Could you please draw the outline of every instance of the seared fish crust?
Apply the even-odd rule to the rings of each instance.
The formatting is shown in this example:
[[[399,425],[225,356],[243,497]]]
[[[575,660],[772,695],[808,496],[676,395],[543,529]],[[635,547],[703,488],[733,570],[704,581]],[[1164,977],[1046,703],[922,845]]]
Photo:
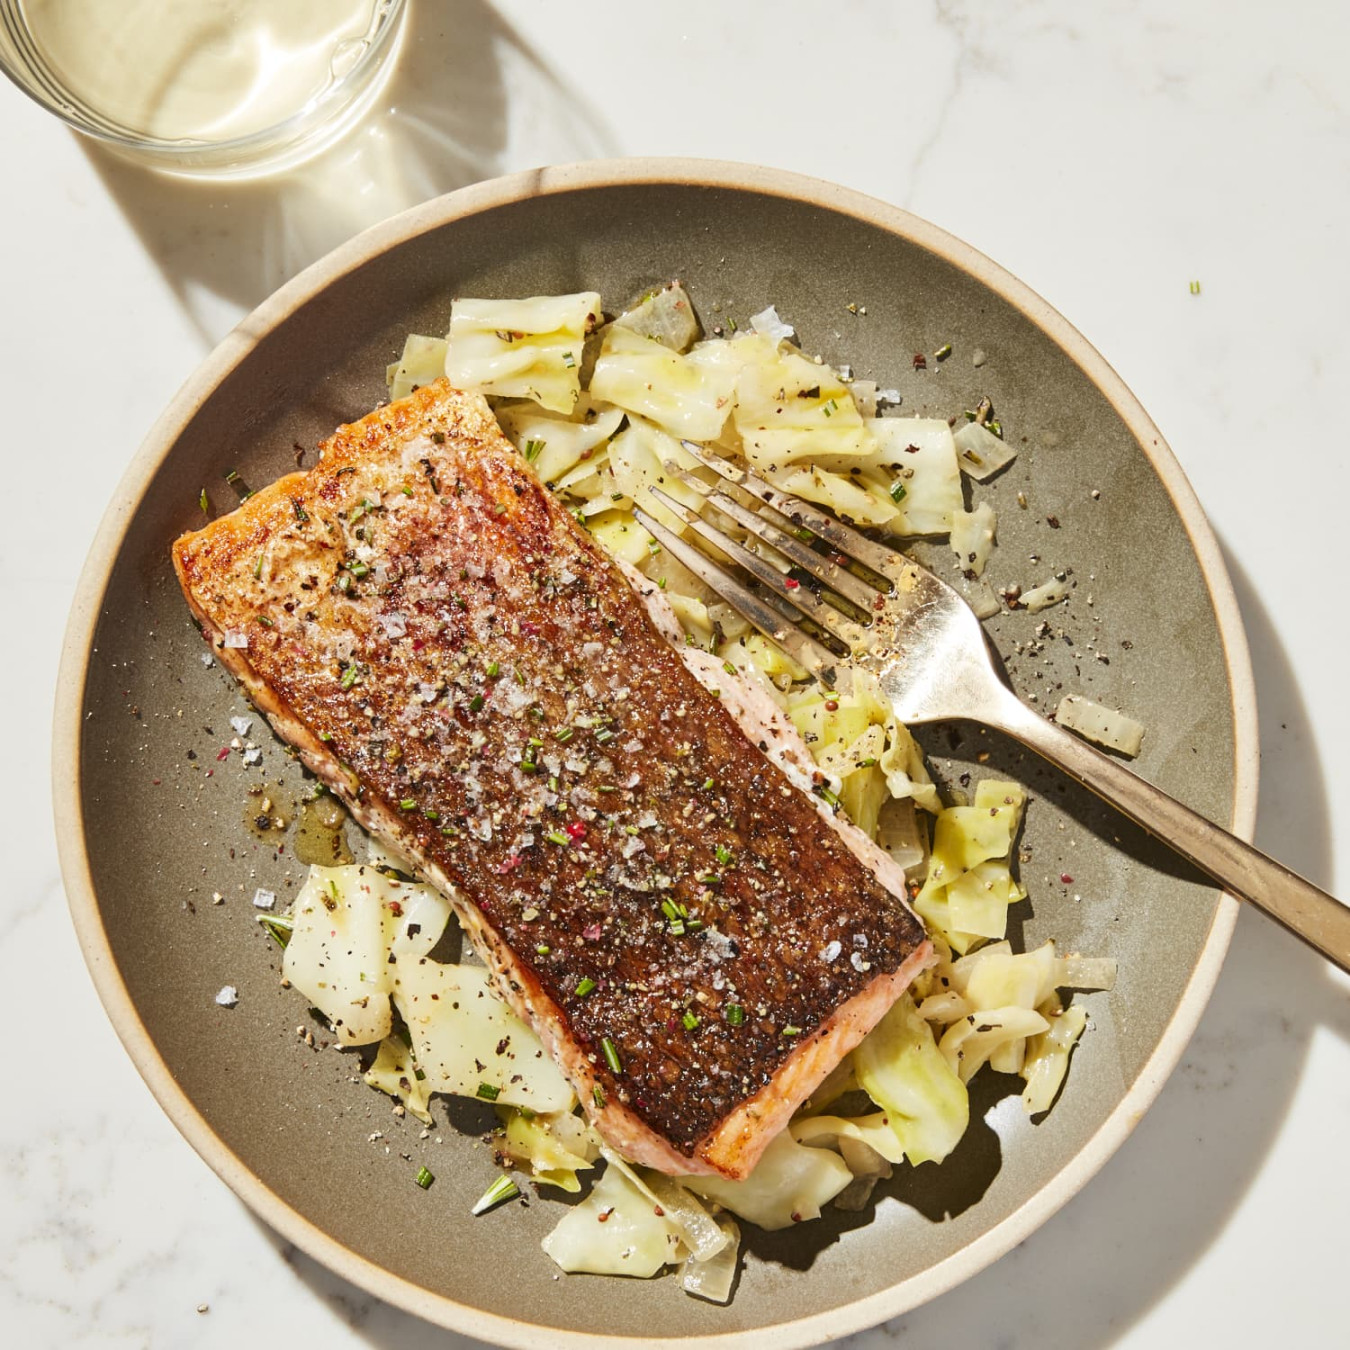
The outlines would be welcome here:
[[[439,382],[335,432],[316,465],[257,492],[235,512],[177,540],[173,558],[188,602],[213,648],[279,732],[368,828],[414,859],[424,878],[446,892],[506,999],[539,1030],[602,1132],[628,1157],[666,1170],[744,1176],[792,1111],[891,1005],[932,953],[917,919],[818,817],[819,805],[752,745],[721,701],[697,682],[623,577],[503,438],[485,401]]]

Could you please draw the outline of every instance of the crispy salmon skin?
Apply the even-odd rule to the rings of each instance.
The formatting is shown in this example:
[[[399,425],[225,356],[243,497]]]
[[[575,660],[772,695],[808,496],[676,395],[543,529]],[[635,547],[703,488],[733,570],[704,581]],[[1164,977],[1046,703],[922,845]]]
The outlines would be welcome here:
[[[213,649],[278,732],[367,828],[413,859],[424,878],[445,892],[505,998],[540,1032],[603,1134],[628,1157],[670,1171],[744,1176],[791,1112],[885,1012],[931,955],[918,919],[860,858],[868,855],[820,817],[831,814],[746,739],[746,720],[696,680],[620,572],[557,502],[501,434],[485,401],[439,382],[339,430],[323,445],[318,465],[263,488],[231,514],[177,540],[172,555],[186,598]]]

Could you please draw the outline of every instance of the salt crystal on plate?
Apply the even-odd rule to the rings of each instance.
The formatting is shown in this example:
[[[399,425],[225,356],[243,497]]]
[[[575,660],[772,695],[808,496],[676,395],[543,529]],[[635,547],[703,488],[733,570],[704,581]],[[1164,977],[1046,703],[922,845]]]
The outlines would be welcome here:
[[[245,766],[253,766],[261,763],[262,757],[262,750],[257,747],[250,747],[244,751],[243,758],[243,762]]]
[[[257,909],[270,910],[275,906],[276,896],[274,892],[259,887],[255,892],[253,899],[253,904]]]
[[[237,734],[242,737],[248,735],[253,719],[245,717],[235,716],[229,719],[232,727]]]
[[[226,985],[215,995],[215,1002],[220,1006],[227,1008],[232,1008],[238,1004],[238,990],[235,986]]]
[[[208,668],[212,667],[214,664],[214,659],[209,652],[202,652],[199,658],[204,666]]]

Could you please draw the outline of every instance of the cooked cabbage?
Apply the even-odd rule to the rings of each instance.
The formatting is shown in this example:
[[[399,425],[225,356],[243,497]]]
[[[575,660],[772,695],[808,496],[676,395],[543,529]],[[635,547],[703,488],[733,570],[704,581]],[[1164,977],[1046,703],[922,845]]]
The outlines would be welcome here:
[[[835,514],[859,526],[891,526],[898,513],[898,508],[885,483],[862,473],[848,474],[831,471],[813,463],[794,463],[784,467],[769,467],[765,475],[777,487],[790,494],[824,506]]]
[[[877,446],[879,461],[894,475],[896,511],[885,527],[892,534],[904,536],[943,535],[951,530],[956,513],[963,510],[961,479],[952,432],[945,420],[921,418],[874,418],[865,422]]]
[[[442,964],[424,959],[399,963],[394,978],[394,1000],[412,1036],[417,1065],[425,1073],[427,1089],[532,1108],[536,1112],[569,1111],[576,1101],[571,1087],[532,1029],[512,1012],[491,987],[486,970],[475,966]]]
[[[382,1041],[376,1059],[364,1076],[364,1081],[369,1085],[401,1101],[407,1110],[426,1124],[434,1123],[429,1108],[429,1091],[422,1075],[418,1071],[409,1046],[396,1036]]]
[[[1025,801],[1025,791],[1016,783],[987,780],[977,787],[974,805],[943,809],[937,818],[927,879],[915,902],[915,910],[958,952],[965,952],[982,940],[1004,936],[1008,906],[1026,896],[1012,876],[1008,860]],[[959,915],[977,926],[964,929]]]
[[[599,293],[587,292],[569,295],[537,297],[521,300],[458,299],[453,302],[444,373],[455,387],[503,397],[527,398],[557,413],[571,413],[578,399],[585,337],[602,314]]]
[[[979,503],[971,512],[959,511],[954,514],[949,541],[963,573],[978,578],[982,575],[994,545],[996,522],[995,511],[986,503]]]
[[[537,1113],[533,1110],[499,1106],[498,1113],[503,1122],[502,1144],[504,1152],[517,1162],[528,1167],[536,1181],[578,1194],[582,1186],[576,1173],[592,1168],[599,1153],[599,1139],[594,1130],[578,1116],[569,1112]]]
[[[411,964],[431,950],[444,931],[450,916],[449,902],[428,887],[394,880],[367,864],[336,867],[312,867],[291,911],[294,926],[283,956],[283,976],[324,1014],[342,1045],[353,1046],[379,1042],[388,1036],[393,1025],[389,998],[402,963]]]
[[[776,470],[806,460],[826,470],[845,469],[875,453],[875,442],[859,413],[848,388],[831,367],[813,362],[793,351],[781,351],[768,339],[740,339],[726,345],[746,351],[748,343],[757,340],[765,345],[743,366],[736,387],[734,424],[741,437],[744,457],[758,468]]]
[[[1070,593],[1069,581],[1062,577],[1054,577],[1025,592],[1019,597],[1019,605],[1029,612],[1036,613],[1066,599]]]
[[[658,487],[670,497],[690,508],[697,508],[702,500],[700,494],[664,467],[668,460],[687,470],[698,464],[677,440],[659,427],[633,416],[627,427],[610,441],[608,463],[617,489],[624,497],[640,506],[662,524],[676,533],[683,532],[684,525],[667,507],[652,496],[652,487]]]
[[[606,330],[590,386],[591,397],[601,399],[642,417],[676,437],[704,441],[716,439],[730,411],[738,373],[738,362],[729,358],[728,343],[701,343],[684,355],[627,327],[612,325]]]
[[[749,1177],[739,1181],[704,1175],[688,1177],[684,1183],[690,1189],[713,1200],[760,1227],[772,1231],[820,1216],[821,1209],[851,1181],[851,1174],[841,1158],[828,1150],[804,1147],[795,1140],[789,1130],[784,1130],[768,1145]]]
[[[969,422],[955,433],[954,441],[961,470],[979,481],[987,481],[1016,457],[1017,451],[979,422]]]
[[[619,1167],[609,1166],[586,1199],[569,1210],[541,1243],[543,1249],[560,1268],[570,1273],[588,1273],[650,1278],[666,1265],[680,1262],[686,1252],[675,1226],[657,1214],[657,1207]]]
[[[700,331],[690,298],[677,280],[670,285],[650,293],[637,305],[614,320],[615,326],[627,328],[641,336],[656,341],[676,352],[684,353],[698,339]]]
[[[1046,1030],[1050,1024],[1036,1011],[1013,1007],[981,1011],[978,1015],[964,1018],[950,1026],[939,1043],[939,1051],[964,1084],[968,1081],[1002,1046]]]
[[[624,417],[623,410],[593,403],[588,395],[581,395],[570,417],[550,412],[529,401],[508,404],[497,408],[496,415],[502,430],[545,483],[553,485],[581,463],[594,459],[596,452],[617,430]]]
[[[1063,697],[1056,711],[1056,719],[1059,724],[1099,744],[1115,750],[1129,757],[1134,757],[1139,753],[1145,729],[1142,723],[1124,714],[1093,702],[1079,695],[1071,694]]]
[[[695,1196],[676,1180],[651,1169],[636,1169],[612,1149],[601,1147],[609,1167],[618,1168],[638,1190],[644,1194],[678,1232],[682,1241],[694,1258],[700,1260],[710,1259],[725,1246],[729,1238]]]
[[[963,1079],[958,1078],[948,1060],[940,1053],[928,1023],[919,1015],[910,996],[905,993],[851,1054],[860,1086],[885,1113],[886,1122],[907,1159],[914,1165],[927,1161],[941,1162],[957,1146],[969,1123],[969,1103]],[[896,1160],[873,1139],[863,1139],[885,1157]]]
[[[681,1275],[682,1287],[687,1294],[717,1303],[725,1303],[729,1301],[735,1280],[739,1257],[740,1232],[738,1227],[727,1214],[716,1216],[715,1221],[726,1237],[726,1242],[706,1260],[691,1256],[682,1268]]]
[[[446,339],[410,333],[406,338],[400,359],[387,369],[387,382],[390,400],[396,401],[406,397],[420,387],[431,384],[445,373]]]
[[[1050,1108],[1064,1081],[1071,1051],[1086,1026],[1086,1014],[1080,1007],[1073,1005],[1057,1015],[1051,1016],[1048,1030],[1032,1036],[1027,1043],[1026,1057],[1021,1072],[1027,1084],[1022,1100],[1028,1114],[1038,1114]]]

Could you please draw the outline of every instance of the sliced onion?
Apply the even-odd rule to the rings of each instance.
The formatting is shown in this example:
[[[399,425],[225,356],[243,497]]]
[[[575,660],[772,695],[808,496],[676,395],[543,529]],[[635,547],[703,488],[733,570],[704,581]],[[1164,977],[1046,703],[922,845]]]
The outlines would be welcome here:
[[[728,1235],[693,1195],[677,1182],[663,1174],[646,1169],[639,1171],[611,1149],[602,1146],[602,1152],[610,1166],[615,1167],[663,1213],[662,1217],[679,1231],[683,1240],[696,1260],[706,1262],[722,1250],[730,1239]]]
[[[963,472],[980,481],[985,481],[1001,470],[1016,457],[1017,451],[978,422],[971,422],[958,430],[954,436],[957,449],[958,462]]]
[[[1129,757],[1138,755],[1145,729],[1142,723],[1119,712],[1095,703],[1079,695],[1069,694],[1062,699],[1056,711],[1056,721],[1061,725],[1100,745],[1113,749]]]
[[[729,1215],[720,1215],[715,1222],[723,1234],[723,1243],[712,1256],[704,1260],[692,1258],[685,1263],[682,1269],[682,1287],[689,1295],[725,1305],[730,1298],[738,1266],[740,1233],[738,1227]]]

